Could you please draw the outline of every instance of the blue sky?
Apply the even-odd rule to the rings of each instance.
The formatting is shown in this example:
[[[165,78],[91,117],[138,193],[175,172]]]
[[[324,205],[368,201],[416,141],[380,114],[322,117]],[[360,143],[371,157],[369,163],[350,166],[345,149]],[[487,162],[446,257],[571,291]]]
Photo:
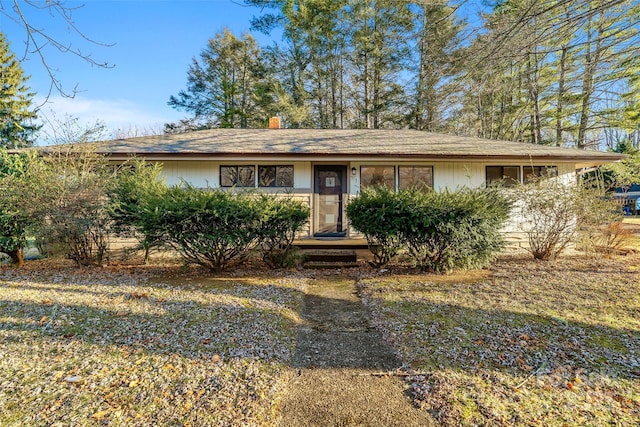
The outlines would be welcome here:
[[[50,108],[59,120],[67,114],[77,117],[86,124],[101,120],[111,129],[160,129],[163,123],[177,120],[188,115],[173,109],[167,105],[169,97],[185,87],[187,69],[193,57],[198,56],[210,37],[227,26],[237,35],[249,30],[251,17],[260,13],[260,9],[241,6],[241,1],[221,0],[180,1],[158,0],[85,0],[84,2],[66,1],[69,6],[84,6],[73,11],[73,21],[84,34],[94,40],[111,46],[102,46],[87,42],[69,30],[63,20],[52,16],[45,10],[40,11],[23,6],[23,11],[31,24],[62,41],[91,55],[99,63],[107,62],[115,67],[107,69],[93,66],[69,54],[63,54],[52,48],[45,49],[45,55],[66,90],[71,91],[77,86],[78,93],[74,99],[64,99],[54,92],[42,110],[44,114],[51,115]],[[25,73],[31,76],[28,84],[37,94],[37,99],[42,100],[49,91],[50,79],[36,56],[30,53],[22,63]],[[0,14],[0,30],[4,32],[17,56],[22,59],[25,50],[25,31],[8,17]],[[262,45],[270,44],[270,37],[253,32]]]

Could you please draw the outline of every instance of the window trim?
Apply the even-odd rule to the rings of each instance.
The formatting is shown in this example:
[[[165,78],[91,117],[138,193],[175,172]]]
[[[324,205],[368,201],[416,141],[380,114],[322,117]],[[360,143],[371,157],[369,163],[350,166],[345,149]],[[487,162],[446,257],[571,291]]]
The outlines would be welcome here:
[[[400,185],[401,187],[400,178],[401,180],[400,169],[403,168],[429,168],[431,171],[431,181],[430,186],[427,187],[431,190],[434,190],[435,187],[434,182],[434,165],[405,164],[398,164],[396,168],[397,172],[396,185],[396,191],[400,191]]]
[[[393,177],[394,181],[393,185],[392,190],[397,191],[398,185],[398,178],[397,174],[398,172],[398,168],[396,164],[360,164],[360,189],[364,188],[371,185],[364,185],[362,176],[364,176],[362,172],[363,168],[387,167],[393,167]]]
[[[295,168],[293,164],[266,164],[262,165],[258,164],[257,167],[257,173],[256,177],[257,181],[257,188],[295,188]],[[260,168],[269,168],[271,167],[275,168],[275,185],[261,185],[260,180]],[[279,182],[278,177],[278,169],[284,167],[290,167],[292,172],[291,176],[292,180],[291,185],[278,185]]]
[[[221,188],[256,188],[256,164],[236,164],[234,165],[219,165],[219,184]],[[249,186],[241,185],[237,182],[232,185],[223,185],[223,168],[236,168],[236,176],[239,177],[239,168],[253,168],[253,185]]]

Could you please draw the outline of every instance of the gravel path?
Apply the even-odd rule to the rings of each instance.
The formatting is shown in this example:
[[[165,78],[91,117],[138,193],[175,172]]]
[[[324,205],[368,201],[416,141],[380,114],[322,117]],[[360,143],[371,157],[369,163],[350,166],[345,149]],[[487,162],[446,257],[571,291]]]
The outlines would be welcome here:
[[[405,393],[406,388],[403,379],[393,376],[377,376],[372,374],[390,371],[399,367],[400,363],[392,351],[383,341],[379,333],[370,326],[367,310],[356,295],[355,286],[352,280],[336,279],[322,279],[310,284],[306,292],[302,314],[305,322],[298,330],[298,344],[294,358],[294,378],[289,386],[289,393],[281,405],[282,417],[280,426],[427,426],[436,424],[429,414],[416,408]]]

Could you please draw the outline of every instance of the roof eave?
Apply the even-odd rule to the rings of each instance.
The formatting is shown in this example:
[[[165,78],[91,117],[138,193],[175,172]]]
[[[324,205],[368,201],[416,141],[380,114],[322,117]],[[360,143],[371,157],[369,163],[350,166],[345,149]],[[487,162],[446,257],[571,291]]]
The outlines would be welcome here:
[[[509,154],[462,154],[440,153],[424,154],[414,153],[311,153],[245,152],[230,152],[206,153],[181,151],[183,152],[120,152],[102,153],[115,160],[124,160],[134,157],[151,158],[159,160],[164,160],[184,158],[200,158],[205,159],[220,158],[224,159],[247,158],[265,159],[272,158],[302,159],[306,160],[319,159],[323,160],[332,159],[348,159],[354,161],[373,158],[387,159],[407,159],[427,161],[431,160],[438,161],[457,161],[461,160],[472,161],[486,161],[490,160],[503,161],[550,162],[575,163],[581,167],[589,167],[619,161],[625,157],[619,154],[598,153],[596,156],[574,155],[526,154],[519,155]]]

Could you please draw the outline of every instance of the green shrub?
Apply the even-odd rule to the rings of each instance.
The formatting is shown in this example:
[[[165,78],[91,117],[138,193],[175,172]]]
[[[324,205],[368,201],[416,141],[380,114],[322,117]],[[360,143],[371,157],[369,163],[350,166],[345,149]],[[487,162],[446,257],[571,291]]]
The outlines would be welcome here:
[[[0,252],[5,253],[9,256],[13,264],[20,267],[24,262],[23,248],[27,245],[27,232],[39,222],[38,208],[40,204],[37,195],[38,188],[37,175],[33,173],[38,169],[36,165],[40,160],[34,151],[26,151],[15,154],[9,154],[6,150],[0,147]]]
[[[139,159],[134,159],[124,164],[120,167],[113,186],[109,194],[114,233],[123,237],[136,237],[140,243],[139,247],[145,251],[144,261],[147,262],[150,250],[155,247],[161,247],[165,244],[161,231],[157,225],[158,217],[157,212],[149,211],[157,209],[157,201],[162,199],[168,188],[161,176],[162,166],[158,163],[149,163]]]
[[[386,265],[392,258],[396,256],[402,245],[400,240],[399,229],[403,220],[399,215],[402,206],[398,194],[381,187],[369,187],[362,190],[360,195],[352,200],[347,206],[346,211],[351,227],[364,234],[367,240],[368,246],[374,257],[373,264],[378,267]]]
[[[186,261],[198,264],[217,272],[224,270],[235,260],[244,258],[259,241],[259,233],[262,216],[258,201],[252,194],[227,192],[219,190],[202,190],[185,183],[182,185],[169,188],[161,197],[152,197],[145,210],[146,220],[154,229],[154,235],[161,236],[170,245],[181,254]]]
[[[263,259],[269,266],[279,268],[293,266],[295,260],[292,248],[292,244],[296,234],[309,220],[310,210],[308,205],[301,201],[270,195],[260,195],[258,205],[262,215],[262,219],[259,231],[259,237],[262,249]]]
[[[453,192],[421,192],[410,190],[399,194],[404,211],[399,215],[404,219],[399,230],[402,242],[408,250],[417,266],[424,270],[440,272],[463,268],[479,268],[489,263],[502,248],[504,243],[500,230],[508,217],[511,207],[510,201],[497,189],[463,189]]]
[[[474,268],[486,265],[503,246],[503,240],[499,231],[507,218],[511,207],[510,201],[497,189],[464,189],[453,192],[423,192],[416,190],[405,190],[397,193],[383,188],[377,188],[372,190],[364,190],[362,194],[351,202],[347,210],[352,227],[365,234],[370,246],[379,245],[374,250],[375,262],[380,265],[386,262],[402,248],[407,249],[413,261],[420,269],[440,272],[463,268]]]

